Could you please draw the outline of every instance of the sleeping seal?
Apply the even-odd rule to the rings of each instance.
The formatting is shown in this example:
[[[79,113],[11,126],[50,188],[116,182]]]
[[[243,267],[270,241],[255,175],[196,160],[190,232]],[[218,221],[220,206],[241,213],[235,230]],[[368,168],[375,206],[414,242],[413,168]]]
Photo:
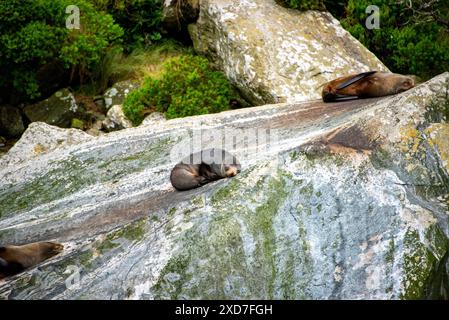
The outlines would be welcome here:
[[[184,159],[172,169],[170,177],[171,184],[178,190],[187,190],[199,187],[213,181],[228,177],[232,177],[238,174],[241,170],[241,166],[233,155],[222,149],[212,148],[213,149],[208,149],[192,154]]]
[[[413,76],[407,76],[393,73],[373,71],[341,77],[324,84],[322,92],[322,98],[324,102],[329,102],[341,100],[350,97],[368,98],[369,97],[380,97],[399,93],[410,89],[415,86],[415,80]]]

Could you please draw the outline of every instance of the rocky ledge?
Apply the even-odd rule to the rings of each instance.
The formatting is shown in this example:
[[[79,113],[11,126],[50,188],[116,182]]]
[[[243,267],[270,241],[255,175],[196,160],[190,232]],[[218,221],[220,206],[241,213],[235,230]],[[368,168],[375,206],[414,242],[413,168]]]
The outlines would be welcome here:
[[[43,240],[61,241],[66,248],[62,254],[36,267],[0,283],[0,297],[12,299],[206,299],[403,299],[448,297],[449,152],[449,124],[439,121],[439,107],[448,105],[444,98],[449,80],[449,73],[445,73],[405,93],[390,97],[325,104],[318,102],[271,105],[174,120],[114,132],[98,137],[89,137],[79,133],[63,134],[42,123],[34,123],[26,130],[34,130],[33,138],[26,134],[0,162],[0,243],[17,244]],[[185,154],[205,147],[223,147],[236,154],[243,166],[242,174],[186,192],[176,192],[169,183],[170,169]]]

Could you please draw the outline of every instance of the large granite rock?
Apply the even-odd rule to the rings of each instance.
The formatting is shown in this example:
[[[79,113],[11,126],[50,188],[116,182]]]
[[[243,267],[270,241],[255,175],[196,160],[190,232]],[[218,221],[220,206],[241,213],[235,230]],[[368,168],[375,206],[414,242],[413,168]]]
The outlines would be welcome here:
[[[403,299],[447,297],[448,287],[448,158],[448,123],[431,123],[427,105],[440,101],[449,73],[445,73],[405,93],[391,97],[324,104],[319,102],[271,105],[174,120],[115,132],[74,145],[54,150],[17,163],[0,161],[0,243],[18,244],[42,240],[55,240],[63,243],[66,248],[62,254],[34,268],[0,283],[0,297],[18,299],[164,299],[172,298],[261,299]],[[169,183],[170,170],[184,154],[202,147],[222,147],[218,142],[222,133],[236,146],[227,149],[236,154],[244,168],[240,175],[185,192],[176,192]]]
[[[0,158],[0,164],[1,166],[13,168],[15,166],[57,149],[65,148],[65,147],[78,144],[82,142],[86,142],[92,138],[89,134],[77,129],[62,129],[58,127],[52,126],[42,122],[33,122],[28,127],[28,128],[19,141],[11,148],[7,154]]]
[[[80,112],[79,107],[76,102],[74,95],[67,89],[61,89],[47,99],[32,105],[25,106],[23,110],[28,119],[32,122],[44,122],[48,124],[65,128],[69,128],[71,125],[72,119],[77,117]]]
[[[327,12],[308,11],[303,12],[278,6],[274,0],[247,0],[243,1],[223,0],[203,0],[200,4],[200,17],[195,25],[190,25],[190,33],[196,51],[209,56],[227,76],[240,90],[246,99],[256,105],[267,103],[305,101],[319,98],[322,84],[337,77],[351,73],[372,70],[388,70],[385,66],[368,50],[339,25],[341,24]]]

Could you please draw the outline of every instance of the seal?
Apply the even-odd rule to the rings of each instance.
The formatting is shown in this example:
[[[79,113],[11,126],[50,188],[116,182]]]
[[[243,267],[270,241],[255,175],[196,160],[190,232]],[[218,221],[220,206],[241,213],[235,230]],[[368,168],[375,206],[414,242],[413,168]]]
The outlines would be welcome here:
[[[193,189],[204,185],[213,181],[228,177],[232,177],[238,174],[241,170],[241,166],[236,157],[224,150],[216,148],[212,148],[210,149],[206,149],[196,153],[193,153],[184,159],[173,168],[170,175],[170,180],[173,187],[180,191]]]
[[[37,242],[19,246],[15,246],[11,245],[0,247],[0,279],[18,274],[26,269],[34,266],[49,258],[54,256],[61,252],[64,247],[62,244],[50,242]]]
[[[341,77],[324,84],[322,92],[322,98],[324,102],[329,102],[347,99],[349,97],[357,97],[362,98],[386,96],[399,93],[410,89],[415,86],[415,80],[413,76],[407,76],[399,74],[384,72],[371,71],[367,72]]]

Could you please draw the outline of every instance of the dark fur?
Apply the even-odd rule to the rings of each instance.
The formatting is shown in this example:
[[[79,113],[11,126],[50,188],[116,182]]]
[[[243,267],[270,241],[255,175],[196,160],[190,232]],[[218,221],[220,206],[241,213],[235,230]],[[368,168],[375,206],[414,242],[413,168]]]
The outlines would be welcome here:
[[[192,154],[184,159],[173,168],[170,177],[171,184],[178,190],[190,190],[204,185],[210,182],[235,175],[240,172],[241,167],[236,158],[232,155],[224,150],[214,148],[216,149],[208,149]],[[219,159],[215,159],[214,156],[218,156]],[[230,163],[225,163],[228,159]]]

